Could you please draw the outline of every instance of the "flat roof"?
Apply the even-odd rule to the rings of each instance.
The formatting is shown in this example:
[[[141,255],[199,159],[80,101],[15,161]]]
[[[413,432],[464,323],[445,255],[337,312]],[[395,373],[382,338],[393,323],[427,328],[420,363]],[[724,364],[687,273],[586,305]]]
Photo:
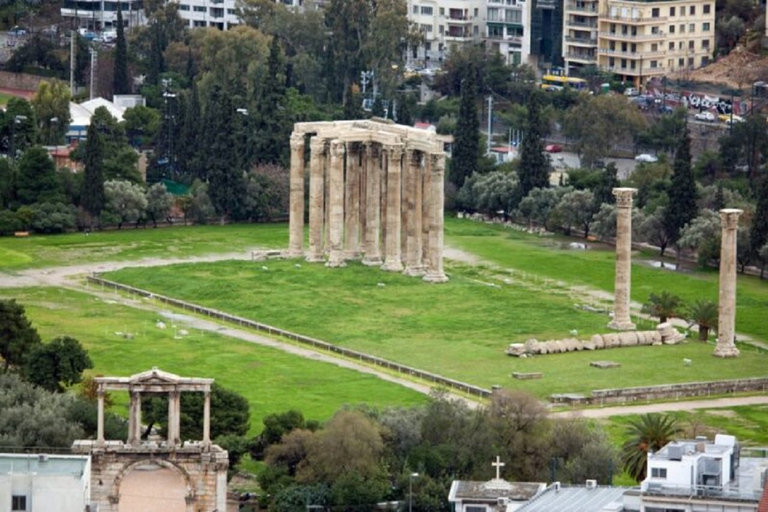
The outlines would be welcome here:
[[[32,474],[52,476],[72,476],[80,478],[89,464],[90,456],[84,455],[57,455],[35,454],[0,454],[0,475],[7,475]]]

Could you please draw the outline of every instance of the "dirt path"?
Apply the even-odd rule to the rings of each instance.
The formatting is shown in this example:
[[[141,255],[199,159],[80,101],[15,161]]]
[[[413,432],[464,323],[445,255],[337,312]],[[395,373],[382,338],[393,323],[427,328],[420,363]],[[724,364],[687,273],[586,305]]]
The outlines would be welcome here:
[[[559,417],[607,418],[613,416],[636,414],[671,412],[675,411],[690,411],[700,409],[723,408],[746,405],[768,405],[768,396],[748,396],[705,400],[672,402],[627,406],[619,406],[566,411],[553,413],[552,416]]]

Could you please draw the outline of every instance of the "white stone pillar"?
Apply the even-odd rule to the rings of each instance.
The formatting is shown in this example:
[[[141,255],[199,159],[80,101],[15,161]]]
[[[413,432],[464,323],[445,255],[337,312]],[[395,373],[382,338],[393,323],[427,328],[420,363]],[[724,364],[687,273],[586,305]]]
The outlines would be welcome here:
[[[421,202],[422,216],[421,223],[422,227],[421,240],[421,265],[425,270],[429,265],[429,249],[430,237],[429,237],[431,218],[431,202],[430,204],[431,192],[432,159],[431,155],[424,155],[424,166],[421,171],[421,187],[422,193]]]
[[[210,400],[211,394],[210,390],[204,390],[204,403],[203,418],[204,422],[203,429],[203,443],[206,445],[210,445]]]
[[[142,419],[142,396],[140,392],[135,392],[135,406],[136,406],[134,418],[135,423],[134,430],[134,445],[141,445],[142,425],[141,426]]]
[[[346,149],[347,152],[344,183],[345,187],[344,210],[344,257],[347,259],[357,259],[360,255],[360,185],[361,181],[360,150],[360,144],[349,142]]]
[[[105,444],[104,433],[104,394],[105,392],[100,383],[97,390],[97,445],[101,446]]]
[[[168,395],[168,416],[167,443],[170,445],[176,445],[180,444],[180,409],[179,405],[180,399],[180,393],[177,391],[171,391]]]
[[[345,147],[344,143],[338,140],[332,140],[330,147],[329,174],[329,188],[328,192],[329,208],[329,257],[326,267],[342,267],[346,265],[342,248],[344,224],[344,167]]]
[[[421,186],[422,182],[421,169],[421,160],[422,152],[412,150],[407,152],[405,169],[406,175],[405,185],[406,203],[406,265],[404,273],[410,276],[424,276],[425,270],[422,261],[421,247],[422,243],[422,195]]]
[[[608,325],[609,328],[619,330],[633,330],[637,326],[631,321],[630,308],[631,273],[632,227],[631,216],[632,212],[633,196],[637,193],[637,189],[631,188],[614,188],[613,193],[616,198],[616,210],[617,224],[615,244],[616,257],[615,276],[614,311],[614,317]]]
[[[137,416],[136,407],[137,407],[136,400],[137,393],[133,391],[129,391],[129,397],[130,401],[129,408],[128,431],[128,436],[127,443],[131,445],[135,444],[137,435],[136,428],[136,414]]]
[[[310,262],[318,262],[323,261],[323,236],[324,214],[324,158],[325,144],[323,140],[316,136],[310,140],[310,195],[309,199],[310,203],[309,222],[309,253],[306,259]]]
[[[718,335],[714,355],[718,357],[735,357],[739,355],[739,351],[735,345],[736,290],[737,272],[737,243],[738,221],[743,210],[737,209],[722,209],[720,212],[722,232],[719,279],[719,312],[717,333]]]
[[[432,160],[431,165],[430,188],[428,201],[430,205],[429,255],[427,272],[423,279],[428,282],[440,283],[449,280],[443,271],[444,209],[444,188],[445,154],[441,152],[428,155]]]
[[[362,263],[368,266],[378,266],[382,264],[380,243],[381,217],[381,156],[380,146],[369,144],[366,148],[366,168],[367,172],[366,183],[366,245],[364,249],[365,254]]]
[[[401,168],[403,151],[402,145],[386,145],[385,149],[387,153],[387,184],[385,236],[385,260],[381,268],[386,271],[401,272],[403,268],[401,253],[401,242],[402,220],[401,214],[402,172]]]
[[[291,151],[290,172],[290,211],[289,224],[290,228],[289,241],[289,257],[299,257],[303,255],[304,228],[304,158],[305,142],[303,133],[292,133],[290,140]]]

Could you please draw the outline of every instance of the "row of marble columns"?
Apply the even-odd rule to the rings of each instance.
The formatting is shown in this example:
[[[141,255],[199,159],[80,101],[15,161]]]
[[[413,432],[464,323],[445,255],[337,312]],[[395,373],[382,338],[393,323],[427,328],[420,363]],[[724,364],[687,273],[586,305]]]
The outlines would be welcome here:
[[[170,391],[168,395],[168,417],[167,442],[171,445],[180,445],[180,419],[181,415],[180,398],[180,391]],[[137,445],[141,443],[142,426],[141,421],[141,399],[142,393],[137,391],[130,391],[128,444]],[[97,427],[97,442],[101,445],[105,444],[104,433],[104,390],[98,390],[97,394],[98,400]],[[203,444],[210,445],[210,391],[205,391],[204,395],[203,428]]]
[[[314,136],[310,139],[309,178],[309,244],[306,260],[313,262],[323,262],[327,253],[327,267],[343,267],[346,260],[362,258],[364,265],[379,266],[384,270],[422,276],[428,281],[442,282],[447,280],[443,270],[443,189],[445,158],[443,151],[432,153],[412,149],[401,143],[351,142]],[[295,132],[291,138],[291,180],[289,254],[293,257],[304,256],[304,186],[305,136]]]
[[[740,354],[735,345],[736,281],[738,219],[743,210],[735,209],[724,209],[720,211],[722,233],[719,280],[719,299],[718,336],[714,355],[720,357],[735,357]],[[614,310],[614,317],[607,327],[618,330],[631,330],[635,328],[630,316],[631,257],[632,231],[631,215],[633,198],[638,189],[628,188],[614,188],[613,193],[616,197],[617,228],[616,233],[616,256]]]

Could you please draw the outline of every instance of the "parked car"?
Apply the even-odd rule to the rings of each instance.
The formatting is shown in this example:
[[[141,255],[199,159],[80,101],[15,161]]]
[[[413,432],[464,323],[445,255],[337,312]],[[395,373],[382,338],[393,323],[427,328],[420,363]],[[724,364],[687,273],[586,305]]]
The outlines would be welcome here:
[[[558,153],[563,151],[563,147],[557,144],[550,144],[545,146],[545,151],[549,152],[550,153]]]
[[[638,154],[635,158],[636,162],[646,163],[653,163],[658,161],[658,158],[656,156],[648,154]]]
[[[10,35],[19,36],[23,36],[27,34],[27,30],[24,28],[19,26],[15,26],[9,30],[8,33]]]
[[[713,122],[717,119],[716,118],[714,114],[708,111],[705,111],[695,114],[694,118],[699,121],[708,122]]]
[[[728,124],[742,122],[745,120],[743,118],[737,115],[733,114],[720,114],[719,116],[718,114],[718,119],[722,122]]]
[[[640,93],[638,89],[634,87],[627,87],[623,93],[627,96],[638,96]]]
[[[659,107],[659,112],[663,114],[671,114],[675,111],[674,110],[671,106],[665,105],[663,105]]]

